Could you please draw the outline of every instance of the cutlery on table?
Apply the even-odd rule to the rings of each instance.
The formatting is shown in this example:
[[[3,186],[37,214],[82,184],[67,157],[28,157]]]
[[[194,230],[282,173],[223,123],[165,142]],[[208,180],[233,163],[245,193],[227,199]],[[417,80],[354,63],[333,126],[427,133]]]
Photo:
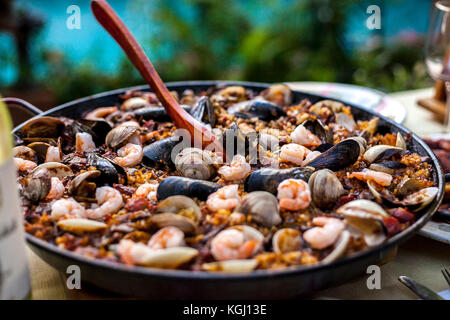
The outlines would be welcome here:
[[[421,284],[414,280],[406,276],[399,276],[398,280],[412,291],[420,298],[424,300],[444,300],[443,298],[436,293],[430,289]]]

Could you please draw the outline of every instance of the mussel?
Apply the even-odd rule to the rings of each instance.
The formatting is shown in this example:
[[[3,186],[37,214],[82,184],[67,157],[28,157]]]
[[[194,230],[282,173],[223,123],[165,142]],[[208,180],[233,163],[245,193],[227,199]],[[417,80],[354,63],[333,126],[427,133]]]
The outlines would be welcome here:
[[[286,115],[285,111],[280,107],[267,101],[260,99],[251,100],[238,103],[227,109],[227,113],[233,114],[237,117],[247,119],[253,118],[255,117],[259,119],[264,121],[268,121],[275,120],[282,116]]]
[[[294,168],[283,169],[265,168],[261,169],[253,172],[247,177],[244,183],[244,188],[246,192],[258,191],[260,190],[269,192],[273,194],[277,194],[277,187],[282,181],[290,178],[306,180],[307,182],[313,172],[313,169],[306,167],[296,167]]]
[[[336,201],[342,196],[345,191],[341,183],[334,173],[330,170],[326,169],[322,169],[313,173],[309,179],[308,183],[311,191],[312,199],[315,205],[320,208],[324,209],[329,208],[336,204]]]
[[[183,177],[171,176],[161,181],[158,186],[157,193],[157,199],[161,200],[173,195],[184,195],[191,198],[197,198],[201,200],[207,200],[208,195],[216,191],[222,187],[220,185],[209,181],[199,180],[192,179]]]
[[[247,194],[241,201],[238,207],[234,208],[236,212],[240,212],[251,216],[254,221],[266,227],[271,227],[280,224],[282,220],[279,213],[279,206],[277,198],[272,194],[268,192],[264,191],[255,191]]]
[[[175,147],[178,144],[182,141],[182,137],[176,135],[157,141],[156,141],[144,147],[143,152],[144,153],[143,164],[150,167],[154,167],[158,168],[163,167],[167,164],[170,168],[174,166],[171,155],[172,155],[172,151]]]
[[[376,163],[372,163],[369,167],[369,169],[386,173],[390,174],[394,174],[395,170],[406,168],[406,165],[398,161],[383,161],[385,162]]]
[[[240,129],[237,123],[234,123],[225,130],[220,138],[225,149],[226,155],[226,161],[230,163],[234,156],[235,155],[239,154],[243,156],[249,155],[249,159],[250,163],[254,163],[257,152],[257,136],[255,131],[249,134],[244,134]]]
[[[39,162],[45,162],[46,157],[48,148],[50,147],[50,144],[49,144],[45,142],[33,142],[29,144],[28,147],[34,151],[37,158]]]
[[[176,156],[174,161],[176,169],[182,176],[194,179],[207,180],[215,174],[215,169],[213,165],[214,161],[213,157],[206,151],[196,148],[185,148]]]
[[[122,176],[126,184],[127,179],[127,175],[124,169],[109,159],[102,156],[94,152],[90,152],[87,156],[87,162],[89,166],[93,166],[100,172],[100,176],[96,180],[103,184],[107,184],[111,185],[115,183],[119,183],[120,174]]]
[[[216,120],[216,116],[214,110],[214,108],[208,96],[202,96],[197,102],[195,106],[191,109],[190,114],[196,119],[204,123],[211,125],[211,127],[214,127]]]
[[[388,145],[376,145],[366,150],[366,151],[363,156],[363,159],[369,163],[378,162],[382,160],[388,159],[403,152],[403,149],[401,148]]]
[[[76,133],[84,133],[82,132],[88,133],[92,136],[93,140],[97,146],[104,144],[107,135],[112,129],[111,125],[107,121],[103,120],[98,120],[78,119],[72,123],[73,136],[74,140]]]
[[[333,171],[338,171],[346,168],[354,164],[358,160],[360,153],[360,144],[356,141],[352,139],[348,139],[342,141],[336,145],[326,151],[322,153],[306,165],[318,169],[329,169]]]
[[[133,111],[134,116],[138,119],[143,118],[141,119],[147,120],[162,121],[166,121],[170,120],[170,118],[167,113],[164,107],[148,106],[150,107],[146,107],[138,109]],[[185,111],[190,112],[191,110],[190,106],[185,105],[181,105],[181,106]]]
[[[308,119],[302,123],[303,126],[313,134],[316,136],[324,143],[332,144],[333,142],[333,132],[328,128],[318,119]]]

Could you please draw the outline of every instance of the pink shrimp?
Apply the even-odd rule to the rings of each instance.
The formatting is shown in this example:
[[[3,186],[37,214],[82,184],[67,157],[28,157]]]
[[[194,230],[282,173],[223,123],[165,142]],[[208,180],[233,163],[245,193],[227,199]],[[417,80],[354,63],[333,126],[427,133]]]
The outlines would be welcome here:
[[[350,173],[347,173],[347,177],[350,178],[355,178],[361,180],[366,181],[370,180],[375,182],[382,186],[388,186],[391,184],[392,180],[392,175],[391,175],[387,173],[376,171],[368,169],[363,169],[363,171]]]
[[[284,209],[293,211],[300,210],[307,208],[311,202],[311,195],[310,190],[308,185],[305,181],[298,179],[287,179],[280,183],[278,187],[278,196],[280,207]]]
[[[185,245],[184,238],[184,234],[181,230],[177,228],[172,226],[168,226],[161,229],[152,236],[148,243],[148,247],[155,250],[168,248],[173,247],[179,247]]]
[[[318,151],[312,151],[307,154],[301,165],[304,166],[305,166],[310,162],[320,155],[322,153]]]
[[[144,183],[138,187],[134,194],[138,197],[146,197],[147,199],[156,201],[157,200],[156,196],[157,186],[158,188],[158,183]]]
[[[296,128],[291,134],[290,136],[293,142],[307,147],[316,146],[320,145],[321,143],[320,139],[309,130],[304,127],[303,125],[300,125],[296,127]]]
[[[141,163],[143,158],[143,150],[141,146],[136,144],[128,143],[123,147],[119,149],[117,153],[119,155],[114,160],[116,163],[124,167],[132,167],[137,165]]]
[[[98,108],[88,113],[85,117],[85,119],[92,120],[101,120],[105,117],[117,111],[119,109],[118,108],[114,106],[112,107],[104,107]]]
[[[94,150],[96,147],[91,135],[88,133],[83,133],[85,132],[81,133],[77,133],[76,136],[76,151],[81,152],[88,152]]]
[[[56,219],[64,217],[69,218],[85,218],[85,208],[73,198],[69,198],[65,199],[61,199],[57,200],[52,204],[51,209],[51,216]]]
[[[225,186],[221,188],[215,192],[209,195],[206,202],[207,206],[211,211],[215,212],[222,209],[231,210],[237,206],[240,200],[240,197],[238,193],[238,184],[231,185]]]
[[[60,149],[57,147],[53,146],[49,146],[47,150],[46,155],[45,162],[60,162],[61,160],[61,156]]]
[[[96,200],[100,206],[96,208],[86,210],[86,216],[91,219],[100,219],[109,214],[113,214],[117,212],[121,208],[123,204],[123,199],[121,193],[117,190],[113,188],[108,186],[97,188],[96,193]]]
[[[239,230],[235,229],[227,229],[217,234],[211,242],[211,252],[215,259],[221,261],[228,260],[241,259],[245,259],[249,258],[258,251],[262,244],[262,242],[255,239],[245,239],[244,233]]]
[[[317,226],[310,229],[304,232],[303,237],[314,249],[323,249],[335,243],[341,233],[345,227],[345,223],[339,219],[326,217],[315,217],[312,222]]]
[[[136,243],[130,240],[123,239],[119,243],[117,247],[117,252],[120,257],[122,262],[129,265],[137,265],[141,263],[151,250],[148,246],[142,243]]]
[[[235,155],[232,160],[230,166],[223,166],[217,171],[225,180],[230,181],[238,181],[244,179],[251,170],[251,166],[246,161],[245,157],[241,155]]]
[[[51,180],[51,187],[49,192],[46,197],[47,200],[57,200],[61,198],[64,194],[65,188],[63,184],[59,179],[58,177],[52,177]]]
[[[290,162],[298,165],[302,165],[303,161],[305,155],[310,152],[308,149],[299,144],[291,143],[290,144],[286,144],[281,147],[280,152],[280,160]]]
[[[37,165],[35,162],[28,160],[23,160],[25,159],[15,157],[14,160],[16,167],[19,171],[24,172],[34,169]]]

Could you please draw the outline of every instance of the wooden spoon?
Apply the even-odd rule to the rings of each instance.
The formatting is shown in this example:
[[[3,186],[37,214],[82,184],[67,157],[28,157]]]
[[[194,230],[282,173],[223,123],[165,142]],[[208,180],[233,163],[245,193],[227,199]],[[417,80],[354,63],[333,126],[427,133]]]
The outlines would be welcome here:
[[[150,87],[157,96],[175,125],[178,128],[186,129],[189,133],[195,147],[201,142],[202,149],[208,147],[208,151],[223,152],[223,148],[219,141],[209,130],[182,108],[171,94],[161,79],[156,70],[132,34],[110,5],[105,0],[96,0],[91,2],[91,8],[93,13],[97,20],[122,48],[130,60],[139,71]]]

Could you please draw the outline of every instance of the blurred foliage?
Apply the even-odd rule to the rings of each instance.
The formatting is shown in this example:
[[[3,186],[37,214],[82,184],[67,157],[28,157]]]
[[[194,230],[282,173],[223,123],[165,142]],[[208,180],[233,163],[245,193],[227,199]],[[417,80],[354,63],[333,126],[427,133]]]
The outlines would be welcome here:
[[[253,1],[246,2],[237,0],[218,1],[212,0],[153,0],[151,10],[142,13],[150,16],[158,31],[149,41],[150,48],[163,48],[166,53],[156,60],[155,65],[165,81],[216,79],[245,80],[267,82],[294,81],[325,81],[353,83],[386,91],[394,91],[418,88],[430,85],[422,59],[423,39],[415,35],[404,36],[389,40],[376,33],[370,35],[372,40],[363,48],[354,49],[346,47],[344,39],[346,15],[354,4],[354,0],[318,0],[310,1],[282,0],[282,6],[275,0],[264,1],[264,14],[256,19],[245,14],[244,5],[252,5]],[[111,89],[143,83],[143,81],[128,61],[123,61],[114,75],[100,73],[93,64],[72,65],[62,56],[45,51],[42,56],[47,65],[46,77],[41,81],[56,93],[59,102]],[[183,10],[187,5],[192,13],[187,15]]]

